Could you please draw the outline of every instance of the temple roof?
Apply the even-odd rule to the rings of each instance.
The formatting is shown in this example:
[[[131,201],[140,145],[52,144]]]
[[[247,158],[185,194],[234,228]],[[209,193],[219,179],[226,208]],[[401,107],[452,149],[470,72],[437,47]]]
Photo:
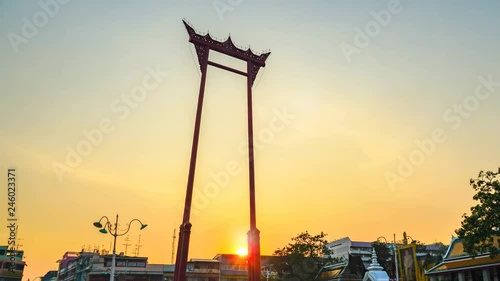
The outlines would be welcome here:
[[[455,271],[461,271],[467,269],[480,268],[498,265],[500,265],[500,256],[493,258],[489,256],[485,256],[474,259],[470,258],[458,260],[447,262],[443,262],[427,271],[426,274],[435,274],[444,272]]]
[[[456,237],[453,237],[449,247],[443,258],[443,260],[452,260],[470,256],[471,255],[464,251],[463,240]],[[493,241],[494,245],[498,247],[500,242],[499,241],[500,237],[496,236],[498,237],[492,236],[494,237]],[[483,255],[488,254],[490,253],[481,253],[477,255]]]
[[[323,280],[333,280],[338,279],[348,266],[348,260],[344,260],[330,265],[323,266],[316,277],[316,279]]]
[[[500,256],[496,256],[495,258],[490,257],[489,253],[481,253],[474,257],[467,253],[464,249],[463,244],[463,240],[455,237],[453,237],[449,247],[444,257],[442,262],[425,272],[425,274],[436,274],[444,272],[455,271],[477,268],[490,267],[488,266],[500,265]],[[494,240],[498,243],[497,239]]]
[[[318,273],[315,280],[322,281],[329,281],[352,280],[356,280],[360,281],[364,275],[366,271],[360,256],[353,256],[349,255],[349,258],[334,263],[329,265],[323,266]]]

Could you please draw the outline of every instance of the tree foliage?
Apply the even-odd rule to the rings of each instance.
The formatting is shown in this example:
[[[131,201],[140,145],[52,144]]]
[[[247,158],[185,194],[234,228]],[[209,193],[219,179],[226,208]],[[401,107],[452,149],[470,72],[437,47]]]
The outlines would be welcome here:
[[[476,193],[472,198],[479,203],[472,207],[470,215],[464,214],[460,229],[456,230],[458,237],[463,239],[464,250],[469,253],[475,255],[479,253],[484,253],[488,252],[493,256],[500,254],[500,248],[498,238],[500,234],[500,183],[497,177],[500,173],[500,167],[498,173],[490,171],[480,171],[477,179],[471,179],[470,184]]]
[[[375,250],[377,255],[377,261],[391,277],[395,276],[395,263],[392,250],[389,247],[387,243],[385,243],[378,241],[374,241],[373,243],[372,241],[372,246]]]
[[[274,269],[278,272],[278,276],[284,280],[295,280],[310,281],[314,279],[323,265],[324,266],[334,261],[330,256],[333,252],[325,246],[329,242],[324,238],[328,235],[322,232],[318,235],[311,235],[306,231],[295,237],[291,238],[292,242],[282,248],[278,249],[274,252],[275,258],[273,265]]]
[[[403,245],[415,244],[416,248],[416,252],[420,254],[425,254],[424,258],[417,258],[424,269],[429,269],[431,265],[436,265],[442,258],[447,248],[443,243],[437,242],[428,246],[434,246],[429,249],[426,244],[418,240],[415,240],[407,235],[405,231],[403,234],[403,238],[399,243]],[[372,242],[372,246],[375,250],[377,254],[378,262],[381,265],[391,278],[396,278],[396,264],[395,260],[394,253],[396,247],[387,243],[382,242],[379,240]]]

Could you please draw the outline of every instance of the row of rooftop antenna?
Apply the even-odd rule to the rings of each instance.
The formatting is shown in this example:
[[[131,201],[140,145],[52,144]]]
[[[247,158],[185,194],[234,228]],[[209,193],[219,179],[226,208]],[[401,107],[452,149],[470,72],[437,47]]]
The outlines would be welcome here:
[[[89,244],[87,244],[82,246],[82,252],[92,252],[97,253],[106,254],[111,252],[111,250],[106,249],[104,245],[100,246],[96,245],[93,246]],[[134,257],[139,255],[139,251],[142,246],[140,243],[140,235],[139,238],[138,244],[135,244],[135,247],[133,253]],[[119,254],[123,255],[127,255],[127,251],[128,247],[132,245],[127,242],[130,241],[129,237],[128,235],[125,239],[125,244],[123,244],[125,247],[125,252]]]

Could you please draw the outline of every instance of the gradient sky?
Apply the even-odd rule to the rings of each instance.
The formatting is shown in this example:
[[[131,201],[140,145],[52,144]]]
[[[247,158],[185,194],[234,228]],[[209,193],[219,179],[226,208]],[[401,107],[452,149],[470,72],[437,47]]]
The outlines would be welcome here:
[[[119,213],[122,227],[135,217],[150,225],[140,233],[137,225],[131,225],[129,255],[141,234],[141,256],[149,256],[149,263],[170,263],[172,232],[181,224],[200,74],[195,53],[181,19],[186,18],[196,29],[224,40],[230,33],[235,43],[259,51],[270,49],[272,53],[254,84],[254,128],[256,135],[257,226],[261,231],[261,250],[268,255],[302,231],[327,232],[330,240],[347,236],[354,240],[372,241],[381,236],[402,238],[402,231],[424,243],[449,242],[463,215],[474,203],[468,182],[482,170],[496,170],[500,164],[500,140],[499,121],[500,85],[481,88],[483,100],[473,98],[481,77],[500,82],[499,1],[399,1],[399,12],[347,61],[341,47],[354,42],[356,31],[374,23],[373,13],[388,9],[389,1],[122,1],[118,2],[74,1],[58,5],[58,11],[15,51],[11,42],[12,34],[22,35],[23,26],[45,10],[40,6],[44,1],[0,1],[0,96],[0,181],[6,184],[7,168],[16,167],[18,187],[17,210],[19,233],[28,265],[24,276],[31,279],[57,267],[56,261],[67,251],[80,251],[84,245],[109,248],[112,236],[100,234],[91,223],[104,215],[112,218]],[[246,82],[242,77],[214,68],[209,68],[197,167],[190,257],[211,258],[217,253],[232,253],[245,244],[249,226],[247,157],[244,152],[246,141]],[[59,180],[53,168],[54,163],[66,165],[67,150],[86,140],[83,131],[96,130],[103,119],[112,122],[114,129]],[[118,98],[126,96],[148,76],[149,67],[169,74],[125,115],[112,108]],[[415,143],[429,139],[437,129],[445,135],[445,141],[435,144],[425,156]],[[213,193],[214,176],[227,172],[227,165],[235,167],[229,183]],[[403,160],[424,155],[411,174],[397,174]],[[0,200],[0,220],[7,222],[7,203],[5,190]],[[470,110],[460,115],[453,107],[466,101]],[[242,67],[238,62],[215,55],[210,59]],[[402,176],[393,186],[386,179],[388,174]],[[0,232],[0,244],[7,244],[7,231]],[[124,236],[118,240],[118,252],[124,251]],[[229,9],[218,12],[214,5],[231,5]],[[289,119],[280,119],[285,111]]]

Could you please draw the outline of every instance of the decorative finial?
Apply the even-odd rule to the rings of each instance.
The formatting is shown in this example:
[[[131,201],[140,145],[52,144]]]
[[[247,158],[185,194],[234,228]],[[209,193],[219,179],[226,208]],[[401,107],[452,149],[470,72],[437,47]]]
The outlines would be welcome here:
[[[370,266],[368,268],[369,271],[382,271],[383,269],[383,268],[378,262],[377,254],[376,253],[375,248],[372,248],[372,262]]]

